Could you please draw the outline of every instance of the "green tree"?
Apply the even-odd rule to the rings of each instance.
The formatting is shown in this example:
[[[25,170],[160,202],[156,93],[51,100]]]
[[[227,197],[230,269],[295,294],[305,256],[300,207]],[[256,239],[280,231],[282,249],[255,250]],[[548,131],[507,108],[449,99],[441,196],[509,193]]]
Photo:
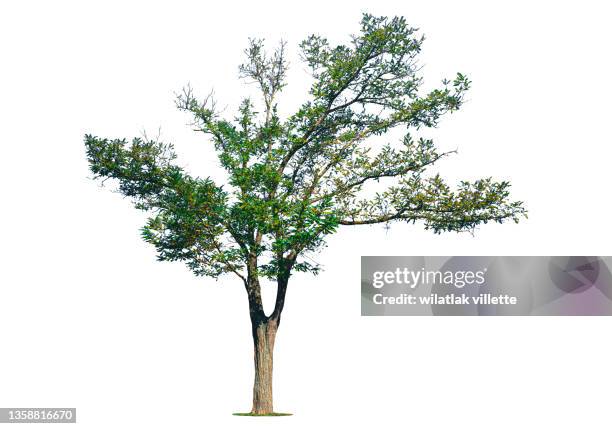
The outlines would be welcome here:
[[[271,53],[265,52],[262,39],[251,39],[245,52],[247,61],[239,67],[240,77],[257,84],[261,98],[258,105],[246,97],[233,120],[222,119],[211,97],[198,101],[189,86],[177,97],[177,107],[192,115],[194,127],[208,136],[229,179],[221,186],[209,178],[193,177],[174,164],[174,146],[146,138],[112,140],[85,135],[87,159],[95,178],[116,179],[120,193],[132,198],[137,208],[152,214],[142,229],[142,238],[156,247],[160,261],[184,261],[196,275],[218,277],[224,274],[237,275],[247,292],[254,345],[255,372],[252,413],[257,415],[273,413],[272,388],[273,348],[292,272],[317,272],[319,268],[305,257],[321,248],[327,235],[336,232],[339,226],[418,221],[433,232],[468,231],[485,222],[517,221],[526,214],[521,202],[509,201],[509,183],[485,179],[461,182],[452,189],[438,174],[426,174],[427,169],[451,152],[438,152],[431,139],[417,138],[410,133],[425,127],[435,127],[444,114],[459,109],[471,82],[462,73],[429,93],[422,90],[417,58],[424,39],[401,17],[386,18],[363,14],[359,33],[346,44],[333,46],[324,38],[313,34],[300,44],[301,56],[313,77],[308,98],[295,113],[283,119],[277,112],[277,97],[284,87],[287,69],[285,43]],[[259,279],[272,279],[277,285],[275,305],[270,315],[264,313]],[[406,135],[395,144],[381,144],[379,137],[393,129],[402,129]],[[368,185],[379,181],[374,190]]]

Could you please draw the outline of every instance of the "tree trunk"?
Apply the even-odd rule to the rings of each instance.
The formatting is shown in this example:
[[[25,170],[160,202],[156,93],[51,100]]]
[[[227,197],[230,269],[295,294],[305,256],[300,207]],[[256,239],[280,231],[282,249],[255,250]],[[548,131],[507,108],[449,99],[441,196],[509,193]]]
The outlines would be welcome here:
[[[253,404],[251,413],[258,415],[273,413],[273,395],[272,391],[273,383],[273,352],[276,333],[278,325],[276,320],[253,321],[254,358],[255,370],[253,393]]]
[[[254,346],[254,367],[255,371],[253,391],[253,402],[251,414],[256,415],[274,414],[273,407],[273,353],[276,334],[279,325],[284,304],[289,275],[294,259],[290,260],[282,265],[282,270],[277,279],[278,286],[276,300],[274,309],[270,316],[266,316],[263,307],[261,297],[261,289],[257,273],[257,261],[256,256],[251,256],[247,266],[249,275],[245,282],[249,303],[249,308]]]

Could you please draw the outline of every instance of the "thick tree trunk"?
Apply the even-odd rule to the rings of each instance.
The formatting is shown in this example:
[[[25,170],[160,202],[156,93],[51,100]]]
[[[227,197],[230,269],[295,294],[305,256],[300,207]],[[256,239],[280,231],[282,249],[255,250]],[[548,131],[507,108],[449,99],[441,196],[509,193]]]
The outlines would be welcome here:
[[[253,321],[254,358],[255,370],[253,393],[253,403],[251,413],[258,415],[273,413],[273,352],[276,333],[278,325],[276,320],[272,319],[270,320]]]
[[[283,266],[282,273],[277,280],[278,285],[275,306],[270,316],[266,316],[264,312],[261,297],[261,290],[257,273],[257,258],[253,256],[249,261],[248,267],[249,275],[245,284],[249,300],[249,308],[254,346],[254,367],[255,371],[253,391],[253,402],[251,414],[256,415],[273,414],[273,353],[276,334],[279,325],[284,304],[289,275],[293,260],[291,260]]]

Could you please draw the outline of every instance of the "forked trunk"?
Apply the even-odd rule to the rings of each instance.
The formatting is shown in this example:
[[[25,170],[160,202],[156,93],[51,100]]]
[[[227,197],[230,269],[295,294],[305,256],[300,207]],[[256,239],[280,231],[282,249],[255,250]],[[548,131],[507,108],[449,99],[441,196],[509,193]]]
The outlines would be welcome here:
[[[273,413],[273,353],[275,338],[278,326],[277,321],[273,320],[253,322],[254,357],[255,371],[253,394],[253,404],[251,413],[258,415],[269,414]]]

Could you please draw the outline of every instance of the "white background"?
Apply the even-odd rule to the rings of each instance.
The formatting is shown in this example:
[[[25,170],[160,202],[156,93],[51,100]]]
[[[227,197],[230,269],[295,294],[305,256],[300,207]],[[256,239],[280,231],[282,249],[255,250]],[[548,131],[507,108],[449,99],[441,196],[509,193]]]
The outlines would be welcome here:
[[[291,2],[75,2],[3,2],[0,9],[0,182],[2,186],[0,284],[0,407],[77,407],[80,428],[316,427],[321,426],[445,428],[589,427],[609,428],[610,367],[612,318],[392,318],[360,317],[360,255],[610,255],[610,229],[610,55],[611,30],[606,2],[480,2],[370,1],[335,2],[329,1]],[[145,217],[126,200],[90,180],[81,139],[86,132],[109,137],[138,137],[144,130],[176,144],[181,164],[198,176],[215,175],[218,169],[205,139],[185,126],[188,118],[174,109],[173,92],[189,81],[201,95],[213,88],[230,115],[246,88],[237,79],[237,68],[248,36],[287,39],[292,65],[289,85],[280,100],[282,112],[288,112],[303,100],[307,87],[296,46],[308,33],[321,33],[338,43],[357,30],[361,12],[404,16],[427,35],[422,58],[426,87],[434,88],[442,77],[465,71],[474,82],[463,110],[444,119],[434,134],[441,148],[460,151],[439,167],[450,180],[491,175],[513,181],[513,196],[526,202],[531,217],[519,225],[484,226],[474,235],[433,235],[417,225],[342,229],[317,258],[326,268],[319,277],[297,275],[290,286],[275,354],[275,409],[296,414],[288,418],[239,418],[230,413],[250,410],[252,375],[252,347],[245,292],[237,280],[194,278],[182,264],[156,263],[154,250],[138,237]]]

